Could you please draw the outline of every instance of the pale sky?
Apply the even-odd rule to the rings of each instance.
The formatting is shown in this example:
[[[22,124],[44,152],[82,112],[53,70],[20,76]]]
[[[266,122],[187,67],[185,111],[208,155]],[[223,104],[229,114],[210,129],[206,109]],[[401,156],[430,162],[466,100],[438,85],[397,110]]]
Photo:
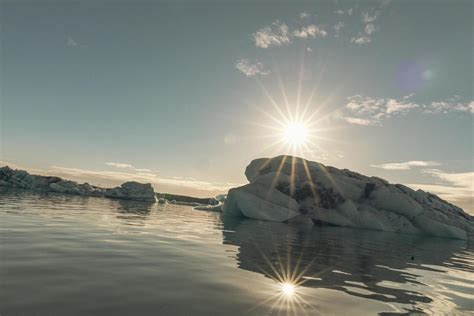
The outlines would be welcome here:
[[[130,180],[152,182],[157,191],[209,197],[246,182],[243,170],[252,159],[296,152],[305,158],[433,192],[474,214],[473,119],[473,1],[467,1],[168,1],[8,1],[1,1],[1,65],[0,159],[2,163],[40,173],[109,186]],[[312,137],[297,150],[282,141],[281,123],[294,121],[298,114]]]

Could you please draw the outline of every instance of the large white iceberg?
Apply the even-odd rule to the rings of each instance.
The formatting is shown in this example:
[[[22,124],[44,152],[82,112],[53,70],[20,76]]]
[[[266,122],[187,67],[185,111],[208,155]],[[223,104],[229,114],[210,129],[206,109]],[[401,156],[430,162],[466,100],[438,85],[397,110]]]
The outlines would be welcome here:
[[[245,174],[250,183],[241,187],[231,189],[223,206],[224,213],[262,220],[282,222],[293,221],[310,220],[317,224],[342,226],[394,232],[463,239],[473,238],[474,234],[474,217],[467,214],[462,209],[451,204],[432,194],[420,190],[416,191],[399,184],[390,184],[385,180],[375,177],[369,177],[344,169],[342,170],[292,156],[279,156],[274,158],[265,158],[253,160],[246,169]]]

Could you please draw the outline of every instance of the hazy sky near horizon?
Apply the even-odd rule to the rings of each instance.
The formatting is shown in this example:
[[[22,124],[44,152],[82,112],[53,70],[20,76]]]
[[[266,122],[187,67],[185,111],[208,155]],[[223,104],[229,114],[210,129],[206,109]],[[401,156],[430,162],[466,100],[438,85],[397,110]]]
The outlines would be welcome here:
[[[203,196],[212,195],[245,182],[244,169],[251,159],[291,153],[288,146],[270,146],[282,136],[272,127],[307,108],[304,118],[309,120],[316,138],[299,153],[303,157],[431,191],[474,213],[473,140],[473,1],[467,1],[148,1],[8,1],[1,1],[1,113],[0,158],[1,162],[35,171],[105,185],[114,185],[129,179],[152,182],[157,190]]]

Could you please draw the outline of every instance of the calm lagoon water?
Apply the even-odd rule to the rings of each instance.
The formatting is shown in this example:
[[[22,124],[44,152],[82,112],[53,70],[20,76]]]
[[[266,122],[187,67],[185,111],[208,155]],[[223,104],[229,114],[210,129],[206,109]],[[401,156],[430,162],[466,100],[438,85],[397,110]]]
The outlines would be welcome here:
[[[325,315],[388,315],[392,313],[471,314],[474,309],[474,247],[467,242],[330,227],[306,227],[241,219],[222,218],[220,214],[193,210],[189,207],[59,195],[40,195],[26,192],[9,191],[0,193],[0,315]]]

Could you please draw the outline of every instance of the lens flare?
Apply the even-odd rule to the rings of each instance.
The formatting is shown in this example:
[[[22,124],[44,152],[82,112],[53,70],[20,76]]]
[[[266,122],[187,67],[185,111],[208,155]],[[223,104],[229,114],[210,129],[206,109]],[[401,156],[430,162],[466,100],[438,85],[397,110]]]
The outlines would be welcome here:
[[[331,91],[323,97],[319,84],[323,77],[323,71],[319,74],[321,78],[315,78],[315,82],[309,90],[305,91],[305,84],[310,82],[306,82],[304,75],[307,68],[304,64],[304,57],[303,53],[299,74],[298,83],[295,88],[290,72],[288,79],[292,81],[287,86],[280,74],[279,65],[275,64],[272,73],[276,75],[277,85],[268,90],[265,84],[256,76],[254,77],[256,84],[260,87],[265,98],[256,108],[264,116],[263,120],[258,117],[258,121],[249,121],[250,124],[263,128],[268,131],[264,133],[260,130],[250,130],[251,138],[258,138],[261,142],[259,155],[291,155],[314,160],[330,156],[331,152],[324,148],[326,142],[333,141],[329,136],[331,131],[337,127],[331,117],[337,117],[337,108],[333,110],[330,106],[337,95],[337,91]]]
[[[293,284],[289,283],[285,283],[281,284],[281,289],[284,295],[288,296],[292,296],[295,292],[295,286]]]
[[[286,143],[290,145],[296,146],[300,146],[306,144],[308,137],[309,132],[307,127],[306,127],[304,123],[300,122],[289,122],[286,126],[283,131],[283,138]]]

